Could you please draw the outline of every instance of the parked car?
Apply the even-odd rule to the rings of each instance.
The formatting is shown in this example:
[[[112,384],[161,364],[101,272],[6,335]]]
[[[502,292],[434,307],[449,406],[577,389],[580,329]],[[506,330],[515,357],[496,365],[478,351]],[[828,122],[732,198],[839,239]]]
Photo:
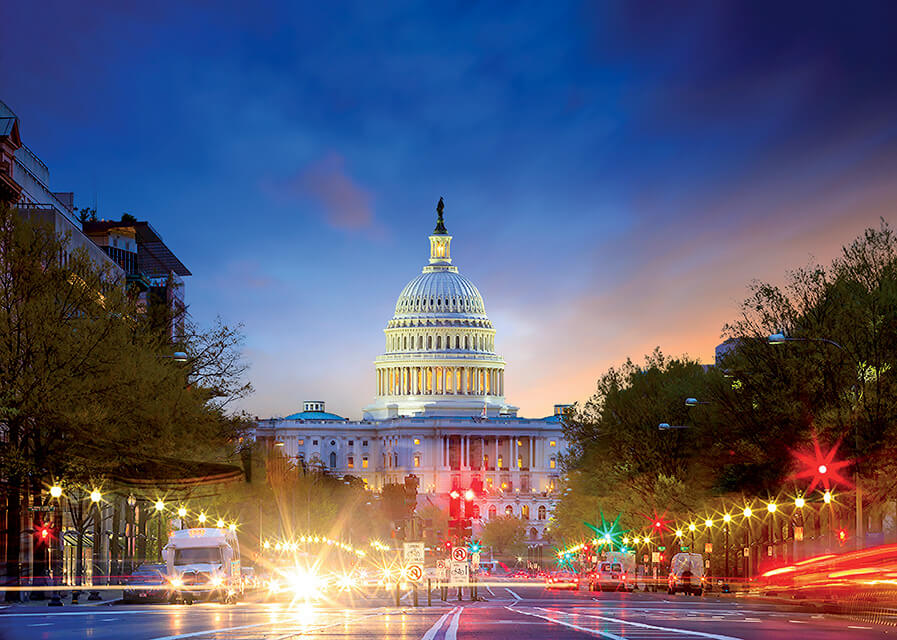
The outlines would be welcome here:
[[[133,573],[125,578],[126,587],[123,591],[122,600],[127,603],[148,602],[166,602],[171,598],[171,592],[166,575],[166,566],[162,564],[142,564]]]

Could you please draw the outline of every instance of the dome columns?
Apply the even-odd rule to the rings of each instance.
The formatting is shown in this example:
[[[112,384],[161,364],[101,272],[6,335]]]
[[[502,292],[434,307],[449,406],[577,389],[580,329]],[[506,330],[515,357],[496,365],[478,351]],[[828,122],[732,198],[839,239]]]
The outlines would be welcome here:
[[[504,371],[502,367],[482,367],[429,365],[431,366],[399,366],[377,367],[377,396],[459,395],[504,397]]]

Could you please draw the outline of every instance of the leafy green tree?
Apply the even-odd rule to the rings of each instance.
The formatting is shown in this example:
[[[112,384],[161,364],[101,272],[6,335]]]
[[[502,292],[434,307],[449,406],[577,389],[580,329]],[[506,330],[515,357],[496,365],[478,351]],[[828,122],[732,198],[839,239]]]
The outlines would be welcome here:
[[[507,557],[520,555],[525,549],[525,521],[513,515],[505,515],[492,518],[484,525],[481,537],[483,545],[491,548],[494,555]]]

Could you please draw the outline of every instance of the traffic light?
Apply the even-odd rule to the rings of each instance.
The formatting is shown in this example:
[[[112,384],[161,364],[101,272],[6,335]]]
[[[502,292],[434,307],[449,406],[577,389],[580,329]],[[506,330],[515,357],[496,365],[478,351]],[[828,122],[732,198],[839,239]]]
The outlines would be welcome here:
[[[41,527],[40,532],[40,536],[42,540],[46,540],[49,537],[50,533],[49,527],[45,525],[45,526]]]
[[[662,525],[663,524],[659,521],[655,521],[654,523],[654,527],[657,529],[660,529]]]
[[[838,532],[838,538],[839,544],[843,545],[846,542],[847,538],[847,533],[845,529],[841,528]]]

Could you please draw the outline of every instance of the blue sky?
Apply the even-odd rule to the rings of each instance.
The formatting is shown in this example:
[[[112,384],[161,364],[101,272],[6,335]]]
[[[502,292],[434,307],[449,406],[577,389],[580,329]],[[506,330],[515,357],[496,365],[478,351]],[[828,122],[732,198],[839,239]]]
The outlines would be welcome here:
[[[53,189],[75,191],[80,206],[97,204],[99,217],[117,218],[125,211],[150,221],[194,274],[186,288],[192,314],[200,321],[243,322],[255,393],[244,408],[261,416],[287,414],[307,398],[326,399],[329,409],[354,418],[373,396],[373,359],[383,348],[382,332],[402,287],[425,263],[436,200],[443,195],[455,262],[480,288],[497,331],[497,348],[507,361],[507,396],[527,415],[549,414],[552,403],[584,399],[606,367],[659,347],[709,360],[724,323],[734,317],[750,279],[780,281],[786,269],[833,257],[841,246],[882,216],[894,222],[897,158],[897,9],[886,3],[667,2],[573,3],[155,3],[124,8],[118,3],[22,2],[4,9],[5,43],[0,52],[0,96],[20,117],[23,140],[50,166]]]

